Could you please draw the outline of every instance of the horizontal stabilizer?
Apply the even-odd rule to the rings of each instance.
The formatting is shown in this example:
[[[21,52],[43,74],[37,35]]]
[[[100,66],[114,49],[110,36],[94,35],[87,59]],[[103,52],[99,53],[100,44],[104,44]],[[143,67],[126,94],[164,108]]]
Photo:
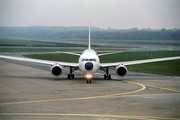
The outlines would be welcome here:
[[[55,52],[61,53],[68,54],[72,55],[81,56],[81,54],[69,52],[65,52],[57,51]]]
[[[122,53],[124,51],[117,51],[115,52],[106,53],[98,54],[98,56],[101,56],[113,54]]]

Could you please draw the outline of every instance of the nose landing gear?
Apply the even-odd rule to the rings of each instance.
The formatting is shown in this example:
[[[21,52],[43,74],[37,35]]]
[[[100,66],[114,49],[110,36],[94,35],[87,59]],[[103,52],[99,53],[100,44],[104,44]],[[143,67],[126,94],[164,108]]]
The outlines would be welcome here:
[[[87,79],[87,84],[90,83],[91,85],[91,81],[93,77],[94,76],[90,73],[88,73],[85,75],[86,81]]]
[[[87,80],[87,84],[89,84],[90,83],[91,85],[91,80]]]

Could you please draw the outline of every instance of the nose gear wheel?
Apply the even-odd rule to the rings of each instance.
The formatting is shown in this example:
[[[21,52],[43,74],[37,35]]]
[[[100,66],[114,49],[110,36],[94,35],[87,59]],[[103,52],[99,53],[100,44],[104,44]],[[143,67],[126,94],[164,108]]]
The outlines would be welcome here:
[[[87,80],[87,84],[89,84],[90,83],[91,85],[91,80]]]

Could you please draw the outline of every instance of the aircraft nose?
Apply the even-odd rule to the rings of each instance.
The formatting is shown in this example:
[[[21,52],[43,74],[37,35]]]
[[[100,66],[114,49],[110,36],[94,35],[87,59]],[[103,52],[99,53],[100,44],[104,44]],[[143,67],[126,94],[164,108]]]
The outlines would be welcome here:
[[[85,62],[85,69],[88,70],[92,70],[93,68],[93,64],[91,62],[87,62],[86,64]]]

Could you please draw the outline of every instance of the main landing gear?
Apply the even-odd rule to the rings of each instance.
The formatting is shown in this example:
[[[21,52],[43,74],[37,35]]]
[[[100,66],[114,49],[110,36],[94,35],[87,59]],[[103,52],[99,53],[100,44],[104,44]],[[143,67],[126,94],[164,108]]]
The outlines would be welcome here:
[[[70,67],[70,74],[67,75],[67,78],[70,79],[70,78],[74,79],[74,74],[73,73],[76,69],[77,68]]]
[[[70,78],[74,79],[74,74],[68,74],[67,77],[69,80]]]
[[[103,68],[100,69],[106,73],[105,75],[104,73],[104,79],[111,79],[111,75],[109,73],[109,68],[107,67]]]

